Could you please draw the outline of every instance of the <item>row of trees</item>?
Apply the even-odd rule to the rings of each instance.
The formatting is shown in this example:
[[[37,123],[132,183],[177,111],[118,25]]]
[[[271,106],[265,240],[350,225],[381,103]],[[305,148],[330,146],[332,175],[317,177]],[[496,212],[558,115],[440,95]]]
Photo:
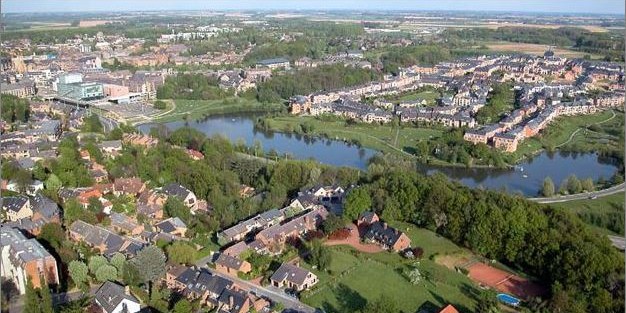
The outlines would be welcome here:
[[[573,173],[572,175],[562,181],[558,190],[559,194],[573,194],[580,193],[584,191],[589,192],[595,191],[595,184],[592,178],[588,178],[583,180],[579,180]],[[550,197],[555,195],[556,191],[554,183],[550,177],[546,177],[543,182],[540,194],[546,197]]]
[[[379,74],[372,70],[349,67],[345,67],[340,64],[335,65],[321,66],[317,68],[307,69],[302,69],[290,74],[275,76],[265,82],[259,84],[257,90],[257,99],[262,102],[276,102],[297,95],[306,95],[316,91],[338,89],[343,87],[352,86],[363,84],[380,78]]]
[[[608,240],[593,233],[575,216],[562,210],[530,202],[522,198],[492,191],[474,190],[449,181],[445,176],[437,174],[425,177],[416,173],[408,168],[404,170],[384,159],[374,159],[380,169],[369,174],[362,185],[348,196],[345,209],[353,216],[368,209],[367,205],[370,200],[371,206],[383,219],[405,221],[434,230],[455,242],[489,258],[500,260],[514,267],[523,269],[532,276],[537,277],[551,288],[549,310],[556,312],[621,312],[624,308],[622,300],[610,300],[624,298],[623,281],[624,268],[623,259],[617,251],[612,248]]]
[[[199,100],[209,100],[222,99],[233,94],[220,88],[218,84],[219,82],[217,78],[199,74],[180,74],[178,75],[167,78],[164,85],[158,88],[157,93],[157,97],[160,99],[176,99]]]

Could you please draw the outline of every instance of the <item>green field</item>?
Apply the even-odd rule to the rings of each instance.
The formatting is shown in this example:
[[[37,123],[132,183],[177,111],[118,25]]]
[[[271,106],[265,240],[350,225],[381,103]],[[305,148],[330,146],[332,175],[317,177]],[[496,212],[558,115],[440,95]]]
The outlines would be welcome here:
[[[419,99],[423,99],[427,101],[428,105],[434,105],[436,104],[436,100],[440,97],[439,93],[435,91],[423,91],[415,93],[415,92],[403,94],[394,99],[400,102],[414,101]]]
[[[278,103],[266,104],[253,100],[235,97],[219,100],[173,100],[168,101],[168,108],[161,113],[156,115],[154,119],[155,122],[166,122],[184,119],[186,117],[192,119],[197,119],[209,115],[248,112],[271,112],[283,110],[284,106]]]
[[[367,124],[347,124],[346,121],[338,118],[324,121],[311,117],[283,116],[266,119],[266,125],[269,129],[286,132],[297,132],[303,124],[311,125],[312,129],[309,134],[327,137],[331,139],[350,141],[355,142],[365,147],[389,153],[411,156],[410,154],[402,151],[406,148],[415,146],[418,140],[433,138],[441,135],[442,131],[437,129],[402,126],[401,127],[389,125]]]
[[[564,202],[551,204],[551,206],[557,207],[580,216],[583,221],[590,225],[591,228],[603,234],[612,235],[624,235],[624,193],[615,194],[595,199],[588,199]]]
[[[368,300],[377,299],[382,293],[392,298],[403,312],[416,312],[420,308],[440,308],[450,303],[465,313],[473,311],[479,291],[473,282],[463,275],[440,265],[429,259],[430,255],[439,254],[456,253],[464,251],[453,243],[428,230],[419,229],[409,224],[391,223],[406,231],[415,246],[421,246],[425,251],[422,260],[418,261],[406,259],[395,253],[387,252],[372,254],[365,254],[344,246],[331,246],[332,260],[329,272],[313,271],[319,276],[320,282],[312,290],[302,294],[301,300],[309,305],[323,309],[327,312],[354,312],[363,308]],[[423,279],[417,285],[411,284],[404,274],[405,269],[417,267],[422,274]]]
[[[590,131],[583,129],[591,125],[599,123],[603,126],[613,126],[624,119],[623,113],[615,111],[605,111],[595,114],[574,116],[560,117],[553,121],[549,125],[539,136],[524,140],[518,146],[517,151],[512,154],[514,159],[520,159],[527,155],[531,155],[547,147],[555,149],[557,148],[574,145],[578,145],[576,150],[584,149],[583,151],[590,150],[588,145],[596,143],[598,139],[604,138],[610,141],[616,139],[607,134],[597,133],[591,136]]]

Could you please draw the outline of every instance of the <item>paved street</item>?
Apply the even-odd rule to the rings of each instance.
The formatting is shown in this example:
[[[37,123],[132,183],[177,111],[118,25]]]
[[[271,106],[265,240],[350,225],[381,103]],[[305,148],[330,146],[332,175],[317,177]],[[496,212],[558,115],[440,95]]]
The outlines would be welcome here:
[[[609,240],[612,242],[613,246],[617,248],[622,251],[626,250],[626,239],[625,237],[613,236],[609,235]]]
[[[55,294],[52,295],[53,304],[56,305],[64,304],[68,302],[80,299],[83,295],[82,291],[73,291],[71,292],[67,292]],[[9,308],[9,313],[21,313],[23,310],[23,305],[24,297],[23,295],[11,301]],[[90,288],[90,294],[93,295],[101,285],[95,285]]]
[[[556,196],[548,198],[528,198],[528,200],[534,201],[540,203],[547,203],[545,204],[564,202],[576,200],[581,200],[588,199],[594,197],[598,198],[622,192],[624,192],[624,188],[625,184],[624,183],[605,189],[593,192],[587,193],[574,194],[572,195]]]
[[[279,302],[283,304],[286,309],[290,309],[305,313],[312,313],[316,311],[315,309],[301,302],[296,298],[286,295],[283,291],[276,288],[260,286],[245,280],[218,272],[206,266],[207,262],[212,258],[208,256],[201,259],[196,262],[196,266],[205,268],[213,274],[233,281],[242,288],[254,294],[268,298],[275,302]]]

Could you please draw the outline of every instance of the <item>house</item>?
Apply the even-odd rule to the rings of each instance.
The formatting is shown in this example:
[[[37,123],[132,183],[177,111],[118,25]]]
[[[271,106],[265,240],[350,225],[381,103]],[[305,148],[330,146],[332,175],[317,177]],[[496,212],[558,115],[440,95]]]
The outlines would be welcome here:
[[[329,214],[325,207],[321,206],[317,206],[307,212],[283,224],[275,225],[262,230],[254,237],[259,241],[268,247],[272,247],[273,252],[280,252],[285,242],[291,238],[296,238],[304,234],[309,231],[316,230],[317,228]]]
[[[21,219],[33,217],[33,213],[30,202],[29,198],[21,196],[17,196],[15,197],[2,197],[2,208],[6,215],[6,218],[10,221],[17,221]]]
[[[186,153],[191,159],[196,160],[200,160],[204,159],[204,155],[199,151],[191,149],[188,149],[187,148]]]
[[[227,244],[234,241],[238,241],[244,239],[248,234],[262,228],[270,227],[279,223],[285,219],[285,215],[278,209],[273,209],[257,215],[247,220],[241,222],[218,233],[218,242],[223,245]]]
[[[94,295],[94,302],[101,308],[103,313],[135,313],[140,311],[141,307],[140,301],[130,293],[128,286],[122,286],[113,282],[107,281],[101,285]]]
[[[101,151],[103,154],[111,157],[114,158],[121,153],[122,149],[122,141],[120,140],[113,140],[111,141],[102,141],[98,146]]]
[[[248,198],[254,195],[255,191],[255,188],[252,187],[244,184],[243,183],[240,187],[239,194],[241,198]]]
[[[20,293],[25,295],[27,280],[30,280],[35,288],[41,288],[44,284],[42,277],[48,285],[54,285],[59,284],[58,266],[54,257],[35,239],[27,239],[18,229],[3,226],[0,230],[0,244],[2,265],[0,271],[2,277],[13,281]]]
[[[132,218],[120,213],[112,212],[109,217],[111,221],[110,227],[116,231],[121,233],[133,235],[137,235],[143,232],[144,226],[138,223]]]
[[[140,178],[134,177],[132,178],[119,178],[115,179],[114,184],[114,188],[113,192],[115,196],[126,195],[136,196],[145,190],[146,186]]]
[[[459,312],[453,305],[449,304],[443,308],[439,313],[459,313]]]
[[[377,214],[373,212],[369,211],[365,212],[360,215],[357,221],[357,226],[360,227],[368,227],[374,223],[379,221],[379,218]]]
[[[385,222],[377,221],[370,225],[367,231],[364,236],[364,240],[371,242],[376,243],[382,246],[383,248],[392,250],[398,252],[410,247],[410,239],[402,232],[389,226]]]
[[[290,63],[288,59],[281,57],[280,58],[276,58],[268,59],[261,60],[256,63],[256,67],[258,68],[265,67],[273,70],[274,69],[282,68],[289,69],[290,67]]]
[[[101,227],[92,225],[78,219],[77,221],[73,222],[68,229],[70,239],[76,242],[83,242],[107,256],[112,255],[117,252],[119,252],[127,256],[134,256],[145,244],[136,240],[124,237],[116,234],[111,231]]]
[[[36,196],[31,199],[31,208],[33,212],[32,220],[43,220],[47,223],[52,222],[61,223],[61,215],[59,207],[54,201],[46,197],[41,194],[37,194]]]
[[[155,228],[161,232],[177,236],[184,237],[187,230],[187,227],[181,219],[177,217],[171,217],[167,219],[156,224]]]
[[[229,289],[225,289],[222,293],[217,300],[218,304],[218,312],[239,313],[249,312],[251,304],[252,304],[248,294],[244,291],[240,290]]]
[[[317,276],[311,272],[307,270],[285,262],[278,268],[270,278],[270,282],[272,286],[280,288],[292,289],[298,291],[307,290],[318,282]]]
[[[179,198],[187,207],[191,208],[195,208],[197,204],[197,200],[196,196],[193,192],[179,184],[175,183],[171,183],[165,186],[164,186],[162,190],[164,194],[168,196],[175,197]]]
[[[238,258],[227,254],[221,253],[214,262],[216,266],[216,270],[226,274],[236,275],[240,272],[245,273],[249,273],[252,269],[251,264],[245,260],[241,260]]]

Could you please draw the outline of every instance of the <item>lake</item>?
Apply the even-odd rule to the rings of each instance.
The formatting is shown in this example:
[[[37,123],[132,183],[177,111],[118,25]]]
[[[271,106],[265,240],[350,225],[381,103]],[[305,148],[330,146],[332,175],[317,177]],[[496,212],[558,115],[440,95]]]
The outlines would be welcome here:
[[[545,177],[551,177],[558,189],[560,182],[572,174],[582,179],[590,177],[596,180],[601,177],[608,179],[616,172],[617,166],[609,160],[604,160],[596,155],[560,152],[552,153],[544,152],[521,163],[514,169],[497,169],[453,167],[440,167],[422,164],[417,166],[419,171],[428,174],[439,172],[470,187],[478,187],[505,191],[513,193],[520,193],[526,196],[535,196]],[[265,151],[275,150],[281,155],[287,154],[296,160],[314,159],[322,163],[335,166],[345,166],[366,169],[368,160],[378,152],[374,150],[360,147],[346,142],[293,134],[261,131],[254,128],[255,115],[233,115],[213,116],[203,120],[186,122],[182,121],[166,123],[167,129],[174,130],[187,125],[200,131],[209,136],[220,134],[228,138],[234,143],[242,140],[249,146],[259,142]],[[140,131],[147,133],[153,125],[145,124],[139,126]]]

